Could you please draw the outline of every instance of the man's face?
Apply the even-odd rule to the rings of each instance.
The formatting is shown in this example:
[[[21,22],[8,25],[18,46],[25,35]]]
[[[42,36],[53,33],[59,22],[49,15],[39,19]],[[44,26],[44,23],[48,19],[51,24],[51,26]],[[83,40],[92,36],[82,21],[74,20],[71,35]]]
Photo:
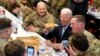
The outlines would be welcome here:
[[[37,12],[40,16],[44,16],[45,15],[47,10],[46,8],[47,7],[43,5],[42,7],[42,5],[37,7]]]
[[[60,20],[62,25],[65,26],[70,22],[71,16],[63,13],[61,13],[60,16]]]
[[[77,33],[80,29],[80,24],[77,20],[76,18],[72,18],[71,21],[71,25],[72,31],[73,33]]]

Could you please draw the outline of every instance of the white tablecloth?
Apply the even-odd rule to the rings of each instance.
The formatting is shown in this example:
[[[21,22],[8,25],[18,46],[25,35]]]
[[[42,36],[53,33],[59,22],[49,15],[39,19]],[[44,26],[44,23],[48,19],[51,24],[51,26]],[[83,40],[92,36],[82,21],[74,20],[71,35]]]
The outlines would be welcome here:
[[[100,12],[89,12],[87,13],[97,18],[98,19],[100,19]]]
[[[15,29],[13,28],[17,27],[17,33],[15,35],[14,31],[12,33],[11,37],[14,39],[16,39],[16,37],[20,37],[33,36],[37,36],[43,40],[45,39],[43,38],[38,34],[34,32],[29,32],[24,30],[22,26],[23,22],[22,20],[16,17],[3,7],[1,6],[0,5],[0,9],[3,9],[5,12],[5,17],[10,18],[8,19],[12,20],[12,22],[13,30]]]
[[[22,25],[21,24],[17,24],[16,26],[17,26],[17,33],[14,33],[14,31],[13,31],[11,36],[13,39],[16,39],[16,37],[27,37],[27,36],[36,36],[39,37],[41,40],[46,40],[38,34],[34,32],[29,32],[24,30],[22,27]],[[13,27],[13,30],[14,30],[14,27]],[[15,26],[15,25],[14,26]]]
[[[38,34],[34,32],[29,32],[24,30],[22,26],[23,22],[23,21],[19,19],[12,14],[7,10],[1,6],[0,7],[1,8],[5,10],[5,16],[13,21],[12,22],[13,31],[11,35],[12,39],[16,39],[16,37],[23,37],[32,36],[36,36],[40,38],[41,40],[42,41],[44,41],[42,42],[41,42],[42,44],[40,45],[43,47],[47,46],[44,44],[46,43],[43,43],[45,41],[45,39]],[[54,52],[54,50],[48,50],[50,52],[51,51],[52,52],[52,56],[64,56],[68,56],[67,53],[60,52],[56,53],[58,52]],[[17,33],[14,33],[15,27],[17,28]],[[46,54],[47,54],[47,50],[46,52]],[[45,55],[45,56],[49,56],[47,55]],[[65,55],[63,55],[63,54],[64,54]]]

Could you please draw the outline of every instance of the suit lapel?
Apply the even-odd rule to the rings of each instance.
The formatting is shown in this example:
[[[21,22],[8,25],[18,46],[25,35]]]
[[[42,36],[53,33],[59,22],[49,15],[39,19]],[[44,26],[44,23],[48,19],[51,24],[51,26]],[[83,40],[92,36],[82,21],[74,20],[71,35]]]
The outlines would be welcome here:
[[[59,32],[58,30],[59,34],[59,36],[61,40],[62,34],[62,26],[59,26]]]
[[[69,30],[70,26],[70,24],[65,30],[64,34],[63,34],[62,38],[64,38],[65,35],[67,38],[66,33],[69,34],[70,28]]]

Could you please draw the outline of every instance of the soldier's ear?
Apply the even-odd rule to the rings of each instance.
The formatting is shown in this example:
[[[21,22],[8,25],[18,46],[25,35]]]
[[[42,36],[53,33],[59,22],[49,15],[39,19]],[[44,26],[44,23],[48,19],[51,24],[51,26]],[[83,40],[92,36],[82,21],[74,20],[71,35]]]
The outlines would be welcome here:
[[[4,33],[9,34],[9,28],[5,28],[7,29],[4,29]]]

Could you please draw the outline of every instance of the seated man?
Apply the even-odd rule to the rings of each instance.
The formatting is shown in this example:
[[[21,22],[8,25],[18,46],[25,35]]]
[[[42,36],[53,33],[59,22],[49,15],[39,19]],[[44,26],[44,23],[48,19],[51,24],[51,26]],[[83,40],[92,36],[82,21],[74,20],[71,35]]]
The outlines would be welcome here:
[[[26,17],[24,21],[23,26],[26,30],[33,32],[36,32],[40,34],[40,35],[44,34],[44,30],[46,22],[47,23],[55,23],[55,19],[51,14],[47,12],[47,10],[46,6],[44,2],[38,2],[37,7],[37,12],[34,12],[30,15]]]
[[[99,56],[100,54],[100,40],[96,39],[92,40],[92,43],[90,43],[88,42],[88,38],[84,33],[80,33],[76,34],[75,33],[70,36],[72,37],[69,43],[69,46],[66,48],[69,54],[69,55],[74,56]]]
[[[50,40],[53,39],[54,40],[55,39],[54,43],[55,43],[57,44],[53,44],[55,45],[52,47],[60,49],[59,48],[61,43],[63,39],[64,40],[68,40],[68,38],[71,34],[70,19],[71,21],[72,15],[72,11],[70,9],[66,8],[65,8],[61,10],[60,17],[60,22],[59,26],[55,27],[52,31],[49,32],[45,38],[47,39],[47,43],[46,41],[47,45],[53,45],[52,44],[53,43],[50,44]],[[59,47],[58,47],[58,46],[59,46]]]
[[[11,11],[11,6],[17,3],[17,1],[15,0],[3,0],[2,5],[3,3],[3,7],[9,11],[10,13]]]
[[[92,39],[93,41],[96,37],[91,33],[86,30],[85,29],[85,17],[81,15],[77,15],[73,16],[73,18],[71,19],[71,23],[72,33],[84,33],[86,36],[89,42],[89,44],[92,43]],[[71,37],[70,36],[70,38],[71,38]]]
[[[87,38],[83,33],[78,33],[80,34],[74,34],[71,36],[72,38],[70,42],[68,47],[66,48],[70,56],[85,56],[84,53],[85,55],[85,50],[86,52],[89,47],[89,44]]]
[[[25,18],[33,12],[34,11],[26,6],[20,6],[20,5],[16,3],[17,4],[12,5],[11,8],[11,13],[12,13],[17,17],[20,19],[24,20]]]
[[[6,18],[0,18],[0,56],[4,55],[3,52],[3,48],[5,44],[9,39],[12,32],[11,21],[10,19]]]
[[[96,40],[95,38],[96,38],[94,35],[89,32],[87,30],[85,30],[85,17],[81,15],[75,15],[75,16],[73,16],[73,18],[71,19],[71,28],[72,28],[72,34],[79,34],[81,33],[85,35],[88,41],[89,44],[89,47],[88,50],[93,50],[93,52],[92,51],[85,51],[86,53],[84,54],[84,56],[90,56],[93,55],[93,52],[97,51],[96,48],[94,48],[94,47],[97,47],[97,49],[100,49],[98,48],[99,44],[98,45],[94,45],[94,47],[93,47],[93,42],[94,42],[94,40]],[[69,37],[69,43],[71,43],[71,41],[74,37],[71,36]],[[100,50],[98,50],[97,55]],[[80,52],[80,51],[77,51],[77,52]],[[91,53],[90,55],[89,53]],[[87,55],[85,55],[85,54],[87,54]],[[95,54],[94,56],[96,56]],[[99,42],[98,42],[99,43]],[[79,43],[78,44],[79,44]],[[96,43],[95,43],[96,44]],[[82,48],[81,49],[82,49]],[[94,50],[93,50],[94,49]]]

